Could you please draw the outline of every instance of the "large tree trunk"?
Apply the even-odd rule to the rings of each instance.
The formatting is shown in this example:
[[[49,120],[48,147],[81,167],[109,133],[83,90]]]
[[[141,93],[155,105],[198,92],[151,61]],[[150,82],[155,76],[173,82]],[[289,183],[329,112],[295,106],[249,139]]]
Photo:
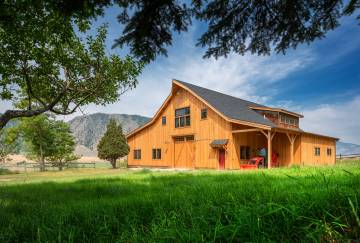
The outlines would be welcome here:
[[[110,161],[113,169],[117,168],[116,167],[116,159],[111,159],[111,161]]]

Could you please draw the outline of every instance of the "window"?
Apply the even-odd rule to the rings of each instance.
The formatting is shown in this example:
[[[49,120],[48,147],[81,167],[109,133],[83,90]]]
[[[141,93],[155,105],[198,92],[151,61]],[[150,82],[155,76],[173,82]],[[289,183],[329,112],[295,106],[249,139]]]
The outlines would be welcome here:
[[[187,135],[185,136],[180,136],[174,137],[175,142],[191,141],[194,141],[194,135]]]
[[[246,160],[250,159],[250,147],[248,146],[240,146],[240,159],[242,160]]]
[[[284,115],[280,115],[280,119],[281,123],[284,123],[289,125],[298,126],[298,118],[293,117]]]
[[[181,127],[190,126],[190,107],[185,107],[187,108],[176,109],[175,112],[175,128]]]
[[[166,125],[166,116],[162,116],[162,125]]]
[[[201,109],[201,119],[206,119],[207,117],[207,109]]]
[[[139,160],[141,159],[141,150],[140,149],[136,149],[135,151],[134,149],[134,159]]]
[[[319,147],[315,147],[315,156],[320,156],[320,148]]]
[[[185,141],[185,137],[181,136],[182,137],[174,137],[174,139],[176,142],[180,142]]]
[[[331,156],[332,153],[332,149],[331,148],[327,148],[327,155],[330,156]]]
[[[161,149],[152,149],[152,159],[161,159]]]

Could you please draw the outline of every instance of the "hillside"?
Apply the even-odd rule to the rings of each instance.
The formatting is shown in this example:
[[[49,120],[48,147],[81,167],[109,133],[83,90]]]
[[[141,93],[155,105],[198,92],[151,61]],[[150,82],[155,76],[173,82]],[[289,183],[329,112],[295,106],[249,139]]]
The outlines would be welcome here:
[[[75,137],[77,145],[81,145],[91,150],[96,150],[96,146],[98,142],[101,138],[105,131],[110,118],[114,118],[117,122],[121,123],[125,134],[129,132],[146,123],[149,119],[149,118],[137,115],[117,114],[113,114],[95,113],[95,114],[80,116],[76,117],[68,122],[73,133]]]
[[[348,155],[349,154],[360,154],[360,145],[356,144],[341,142],[337,142],[336,150],[336,154]]]

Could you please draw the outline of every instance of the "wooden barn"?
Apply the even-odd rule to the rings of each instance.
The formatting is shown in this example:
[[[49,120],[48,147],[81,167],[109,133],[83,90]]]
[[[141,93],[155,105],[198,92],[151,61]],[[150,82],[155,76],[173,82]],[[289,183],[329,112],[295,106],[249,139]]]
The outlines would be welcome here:
[[[299,126],[302,115],[284,109],[268,107],[177,80],[173,80],[170,94],[155,115],[148,123],[128,134],[127,138],[130,149],[128,160],[128,167],[153,167],[188,168],[239,169],[241,164],[247,163],[249,159],[256,155],[260,149],[266,149],[267,161],[271,161],[271,157],[276,154],[278,166],[305,165],[331,165],[335,163],[336,145],[336,138],[302,131]],[[272,166],[271,162],[267,164],[268,168]]]

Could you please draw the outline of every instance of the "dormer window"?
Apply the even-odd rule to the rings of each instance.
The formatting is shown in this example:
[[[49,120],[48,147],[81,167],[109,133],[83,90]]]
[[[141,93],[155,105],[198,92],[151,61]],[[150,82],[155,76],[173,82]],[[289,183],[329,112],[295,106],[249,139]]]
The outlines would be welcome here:
[[[175,112],[175,128],[181,127],[185,127],[190,126],[190,107],[186,107],[184,108],[176,109]]]
[[[281,114],[280,117],[280,119],[281,123],[282,123],[294,126],[298,126],[298,118],[293,117]]]

